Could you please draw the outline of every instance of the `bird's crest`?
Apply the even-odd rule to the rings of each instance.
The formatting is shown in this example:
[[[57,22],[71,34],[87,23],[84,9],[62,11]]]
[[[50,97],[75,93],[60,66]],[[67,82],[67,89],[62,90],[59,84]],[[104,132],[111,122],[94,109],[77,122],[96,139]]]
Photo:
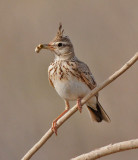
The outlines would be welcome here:
[[[57,37],[60,37],[60,39],[63,35],[64,29],[62,29],[62,23],[59,23],[59,28],[57,33]]]
[[[59,23],[59,27],[56,35],[54,39],[52,40],[55,41],[59,41],[65,37],[63,35],[64,29],[62,29],[62,25],[63,24]]]
[[[62,25],[63,24],[59,23],[59,27],[57,33],[55,37],[52,41],[53,42],[60,42],[58,41],[70,42],[71,44],[71,42],[68,36],[65,36],[63,35],[64,29],[62,29]]]

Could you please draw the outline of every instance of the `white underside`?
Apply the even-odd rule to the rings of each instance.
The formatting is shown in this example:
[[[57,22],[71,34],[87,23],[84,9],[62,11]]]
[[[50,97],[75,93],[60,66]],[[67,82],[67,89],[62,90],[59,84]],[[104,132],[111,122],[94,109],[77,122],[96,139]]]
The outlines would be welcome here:
[[[74,79],[64,80],[57,80],[54,82],[54,86],[57,92],[62,98],[67,100],[70,101],[74,101],[78,99],[78,98],[82,98],[86,95],[91,91],[88,86],[84,83],[80,81],[78,81],[75,77]],[[87,104],[90,105],[96,104],[96,97],[92,97],[88,102]]]

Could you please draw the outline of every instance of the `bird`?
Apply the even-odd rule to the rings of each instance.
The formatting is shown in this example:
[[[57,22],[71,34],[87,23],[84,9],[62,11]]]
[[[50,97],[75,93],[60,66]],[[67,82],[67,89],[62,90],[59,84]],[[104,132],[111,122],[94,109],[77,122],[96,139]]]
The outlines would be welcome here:
[[[52,123],[52,127],[53,133],[54,131],[57,136],[57,127],[56,123],[70,108],[69,100],[70,101],[77,101],[78,110],[79,110],[81,114],[81,110],[82,112],[81,99],[97,86],[97,84],[87,64],[79,60],[76,56],[73,45],[69,37],[65,35],[64,34],[64,29],[62,29],[62,25],[60,22],[59,27],[57,33],[54,39],[47,44],[40,44],[35,48],[35,52],[39,53],[41,49],[45,49],[49,50],[53,52],[55,56],[54,60],[50,65],[48,68],[48,75],[49,81],[52,87],[54,87],[56,91],[59,95],[65,102],[65,109]],[[103,108],[98,99],[98,94],[97,94],[87,101],[86,105],[92,119],[93,120],[97,122],[102,122],[103,120],[107,122],[111,122],[109,117]]]

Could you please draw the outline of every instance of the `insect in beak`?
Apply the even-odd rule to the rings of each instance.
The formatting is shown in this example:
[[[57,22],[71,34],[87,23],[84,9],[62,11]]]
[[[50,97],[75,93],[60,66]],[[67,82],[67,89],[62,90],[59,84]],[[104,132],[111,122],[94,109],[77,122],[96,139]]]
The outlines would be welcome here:
[[[40,44],[35,48],[35,52],[39,53],[41,49],[47,49],[53,51],[54,49],[52,45],[50,44]]]

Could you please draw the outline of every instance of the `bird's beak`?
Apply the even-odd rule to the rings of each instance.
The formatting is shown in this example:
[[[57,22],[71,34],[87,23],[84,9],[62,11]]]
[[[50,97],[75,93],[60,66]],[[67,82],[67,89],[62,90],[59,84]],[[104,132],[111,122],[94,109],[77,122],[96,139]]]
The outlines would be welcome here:
[[[50,44],[40,44],[35,48],[35,52],[39,53],[41,49],[47,49],[52,51],[53,50],[54,50],[53,46]]]

